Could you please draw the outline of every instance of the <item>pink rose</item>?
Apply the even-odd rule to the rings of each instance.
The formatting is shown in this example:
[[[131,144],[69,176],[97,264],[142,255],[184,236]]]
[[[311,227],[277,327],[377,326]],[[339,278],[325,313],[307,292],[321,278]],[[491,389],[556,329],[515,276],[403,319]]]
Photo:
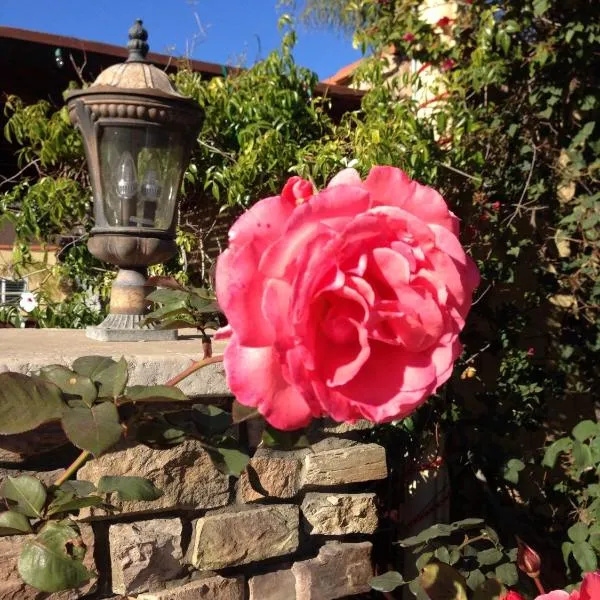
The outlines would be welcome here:
[[[335,176],[327,189],[314,194],[310,183],[292,177],[280,195],[261,200],[238,219],[229,232],[229,247],[219,258],[216,271],[216,289],[219,302],[228,319],[230,339],[224,357],[228,385],[241,404],[254,407],[276,428],[290,431],[307,425],[313,417],[328,415],[339,422],[365,418],[378,423],[405,417],[423,403],[450,375],[461,348],[458,336],[471,305],[472,292],[479,282],[479,272],[458,241],[458,220],[437,192],[409,179],[399,168],[375,167],[363,183],[355,170],[347,169]]]
[[[560,590],[553,591],[549,593],[537,596],[535,600],[600,600],[600,571],[587,573],[585,576],[579,590],[575,590],[570,593]]]

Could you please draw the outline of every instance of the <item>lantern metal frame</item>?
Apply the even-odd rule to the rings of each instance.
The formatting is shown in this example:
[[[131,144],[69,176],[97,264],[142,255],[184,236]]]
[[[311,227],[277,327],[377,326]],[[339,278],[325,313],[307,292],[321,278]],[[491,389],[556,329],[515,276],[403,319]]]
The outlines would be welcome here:
[[[125,63],[111,67],[103,72],[89,88],[73,91],[66,97],[70,119],[82,133],[94,201],[95,226],[91,229],[88,248],[95,257],[119,267],[119,272],[111,290],[110,313],[100,326],[87,328],[88,337],[103,341],[130,341],[175,339],[176,332],[156,329],[145,323],[148,302],[146,298],[153,288],[147,284],[147,266],[164,262],[176,253],[175,234],[177,222],[177,197],[185,169],[203,119],[203,112],[194,100],[180,95],[171,87],[166,74],[146,61],[147,46],[147,34],[140,19],[130,30],[129,57]],[[169,134],[178,134],[182,142],[179,148],[181,163],[177,165],[177,181],[173,181],[173,194],[170,221],[164,228],[126,225],[110,225],[106,212],[105,196],[107,192],[103,182],[103,169],[107,168],[101,161],[101,140],[106,128],[132,128]],[[118,86],[123,81],[130,84],[127,88]]]

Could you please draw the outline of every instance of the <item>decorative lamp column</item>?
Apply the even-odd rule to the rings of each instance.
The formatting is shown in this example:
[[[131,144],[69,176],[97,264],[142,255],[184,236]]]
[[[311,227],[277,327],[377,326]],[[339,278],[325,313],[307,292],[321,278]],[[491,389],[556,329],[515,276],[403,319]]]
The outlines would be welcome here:
[[[147,266],[164,262],[176,253],[175,232],[177,213],[177,197],[183,174],[202,122],[203,114],[198,104],[176,92],[164,72],[146,61],[148,34],[138,19],[129,32],[129,56],[125,63],[112,66],[102,72],[90,87],[69,93],[67,102],[70,118],[82,133],[94,200],[95,225],[87,245],[94,256],[120,268],[111,290],[110,313],[100,326],[87,328],[88,337],[103,341],[131,341],[175,339],[177,332],[158,330],[143,324],[147,305],[146,296],[152,291],[147,282]]]

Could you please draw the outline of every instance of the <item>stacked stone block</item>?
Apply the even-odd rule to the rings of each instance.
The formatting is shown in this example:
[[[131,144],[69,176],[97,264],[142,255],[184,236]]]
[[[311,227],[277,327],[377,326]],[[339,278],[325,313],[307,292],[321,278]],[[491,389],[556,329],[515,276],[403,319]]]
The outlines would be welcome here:
[[[82,510],[78,517],[89,549],[87,561],[98,573],[98,580],[78,591],[51,595],[39,593],[21,583],[15,566],[20,548],[28,536],[0,537],[0,600],[135,598],[142,600],[332,600],[368,592],[371,575],[371,537],[378,526],[377,499],[370,483],[387,477],[385,450],[380,445],[329,436],[309,448],[288,452],[258,448],[241,478],[236,481],[218,472],[199,442],[191,440],[168,450],[155,450],[142,446],[123,446],[89,462],[78,472],[78,478],[95,482],[104,474],[148,477],[164,494],[155,502],[114,502],[120,511],[110,514],[98,508]],[[93,530],[97,538],[95,552]]]

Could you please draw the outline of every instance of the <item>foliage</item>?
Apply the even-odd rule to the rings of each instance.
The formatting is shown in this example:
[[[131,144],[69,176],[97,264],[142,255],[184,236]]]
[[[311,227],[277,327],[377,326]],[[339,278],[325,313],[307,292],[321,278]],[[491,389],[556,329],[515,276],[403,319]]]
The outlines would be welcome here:
[[[78,526],[69,516],[83,508],[102,507],[111,511],[110,494],[115,491],[123,500],[155,500],[162,494],[151,482],[134,477],[102,477],[96,486],[87,480],[71,481],[47,487],[36,478],[28,475],[17,477],[7,477],[0,489],[0,494],[8,509],[0,514],[0,536],[36,533],[24,546],[18,562],[19,573],[25,582],[42,591],[53,592],[78,587],[88,581],[92,574],[83,563],[87,550]]]
[[[210,340],[206,332],[208,328],[218,329],[224,316],[219,313],[219,308],[213,295],[206,288],[185,287],[172,278],[152,278],[151,283],[161,288],[151,293],[147,298],[154,303],[154,309],[146,316],[146,321],[155,325],[162,329],[175,329],[189,327],[195,327],[201,332],[205,340]]]
[[[186,175],[185,194],[193,195],[193,190],[206,190],[215,202],[223,206],[233,205],[247,207],[258,199],[280,192],[282,182],[289,176],[290,168],[298,162],[301,149],[330,132],[332,123],[326,112],[326,101],[313,93],[318,79],[314,73],[295,64],[292,53],[296,37],[295,31],[288,31],[283,37],[280,50],[273,52],[264,60],[245,71],[233,72],[226,77],[203,82],[199,75],[183,68],[176,74],[174,82],[180,92],[195,99],[205,111],[204,124],[199,136],[199,142]],[[285,17],[280,23],[280,28],[286,27]]]
[[[545,449],[543,465],[549,468],[554,468],[558,461],[562,463],[566,478],[561,477],[553,486],[553,491],[576,502],[575,510],[571,520],[572,524],[567,531],[568,539],[562,543],[562,553],[569,572],[571,556],[583,572],[595,571],[598,566],[598,553],[600,553],[600,486],[598,482],[600,473],[600,424],[590,420],[585,420],[578,423],[573,429],[570,436],[558,438]]]
[[[36,478],[28,475],[7,478],[0,489],[0,497],[4,499],[6,510],[0,513],[0,535],[35,534],[31,541],[26,543],[19,560],[19,572],[24,581],[42,591],[51,592],[78,587],[89,579],[91,574],[83,564],[86,548],[77,525],[69,516],[83,508],[99,507],[112,512],[111,499],[153,501],[162,494],[149,480],[132,476],[102,476],[96,484],[82,480],[72,481],[67,479],[88,455],[99,456],[117,444],[125,435],[151,447],[164,448],[179,444],[190,438],[199,440],[219,470],[227,474],[239,476],[250,459],[232,434],[233,425],[257,414],[233,415],[215,406],[192,403],[174,384],[151,386],[128,386],[127,361],[98,356],[87,356],[76,359],[70,369],[61,365],[48,365],[32,376],[9,372],[0,374],[0,435],[11,435],[33,431],[45,422],[60,421],[67,439],[84,452],[54,485],[47,487]],[[188,369],[179,380],[208,363],[200,361],[194,369]]]
[[[588,0],[566,3],[552,0],[478,1],[454,3],[444,20],[433,20],[425,4],[416,0],[350,0],[329,5],[334,12],[324,20],[331,24],[359,22],[353,33],[354,44],[370,56],[355,73],[354,81],[368,87],[360,112],[347,115],[335,129],[336,146],[322,142],[317,160],[304,159],[295,170],[322,183],[342,152],[364,176],[373,163],[401,166],[412,177],[439,189],[463,221],[463,235],[483,275],[480,292],[463,338],[467,349],[453,379],[423,412],[427,430],[434,424],[446,434],[456,502],[491,517],[506,534],[516,534],[517,520],[525,511],[551,547],[566,538],[573,519],[564,519],[572,501],[582,516],[577,493],[598,479],[593,468],[568,476],[564,496],[547,492],[538,467],[545,436],[564,436],[565,422],[557,417],[566,410],[567,427],[593,416],[593,391],[597,377],[594,357],[600,347],[598,211],[599,111],[597,96],[598,75],[589,62],[600,42],[599,5]],[[587,444],[576,444],[580,464],[586,463]],[[309,10],[323,3],[310,0],[302,5]],[[462,489],[480,492],[470,498]]]
[[[466,600],[467,594],[474,593],[477,598],[499,598],[505,587],[515,585],[518,580],[518,573],[515,564],[517,557],[517,548],[506,550],[501,544],[497,533],[480,519],[467,519],[449,524],[436,524],[422,531],[416,536],[401,540],[397,543],[404,548],[409,548],[416,557],[412,578],[406,581],[400,573],[388,572],[371,580],[370,584],[372,588],[381,591],[391,591],[401,585],[407,584],[415,595],[419,598],[426,592],[426,596],[434,600],[438,598],[451,598],[455,600]]]

